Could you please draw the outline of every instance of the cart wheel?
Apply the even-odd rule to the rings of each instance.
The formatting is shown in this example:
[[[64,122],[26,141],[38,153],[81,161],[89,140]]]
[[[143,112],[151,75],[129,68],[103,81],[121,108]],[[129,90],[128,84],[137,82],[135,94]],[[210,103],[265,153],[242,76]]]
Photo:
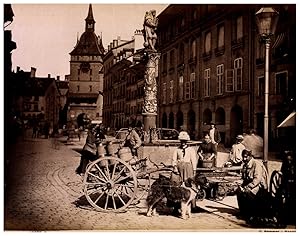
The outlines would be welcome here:
[[[137,179],[135,173],[130,165],[118,158],[112,157],[105,157],[96,160],[90,164],[87,168],[84,178],[84,192],[87,199],[90,204],[97,210],[104,212],[122,212],[131,204],[134,199],[136,195],[137,189]]]
[[[281,189],[282,187],[282,173],[278,171],[273,171],[270,178],[270,192],[272,197],[277,198],[280,196],[278,195],[282,193]],[[281,195],[280,197],[282,197]],[[284,202],[284,199],[283,200]]]
[[[202,201],[206,198],[206,191],[204,189],[200,188],[199,189],[199,190],[196,196],[196,199]]]
[[[220,184],[218,184],[217,188],[214,191],[213,189],[211,190],[216,192],[215,193],[215,199],[219,201],[223,200],[227,195],[227,189],[224,185]],[[213,196],[213,192],[212,192],[212,196]]]
[[[146,170],[144,169],[146,166],[146,164],[142,162],[136,165],[131,165],[132,169],[136,172],[137,182],[137,191],[133,204],[137,204],[140,203],[140,199],[141,200],[146,196],[149,191],[150,188],[151,178],[150,174],[146,173]]]

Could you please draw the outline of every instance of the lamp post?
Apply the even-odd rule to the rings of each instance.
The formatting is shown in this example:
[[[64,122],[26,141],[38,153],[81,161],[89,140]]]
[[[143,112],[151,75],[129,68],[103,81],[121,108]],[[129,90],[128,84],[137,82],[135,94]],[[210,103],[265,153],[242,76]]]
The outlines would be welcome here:
[[[264,144],[263,163],[268,170],[268,164],[267,166],[268,158],[268,129],[269,117],[268,113],[269,107],[268,109],[269,97],[269,52],[271,40],[271,36],[274,35],[279,16],[279,13],[270,7],[265,7],[267,8],[262,8],[256,12],[255,16],[258,29],[260,37],[264,41],[265,45],[265,90],[264,94],[265,100],[264,123]]]

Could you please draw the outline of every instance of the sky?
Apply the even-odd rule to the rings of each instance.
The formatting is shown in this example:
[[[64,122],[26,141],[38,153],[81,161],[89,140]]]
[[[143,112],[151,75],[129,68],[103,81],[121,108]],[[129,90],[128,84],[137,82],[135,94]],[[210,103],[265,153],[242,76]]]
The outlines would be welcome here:
[[[4,29],[12,30],[12,39],[17,43],[17,49],[12,51],[12,70],[16,71],[18,65],[23,71],[30,71],[32,66],[37,69],[35,76],[46,77],[50,74],[52,78],[58,76],[63,80],[66,75],[70,73],[69,54],[73,49],[76,44],[77,40],[85,30],[85,18],[87,17],[90,2],[82,3],[78,3],[74,2],[67,2],[60,4],[25,3],[13,3],[12,8],[15,16],[12,23]],[[134,34],[135,29],[142,29],[145,12],[152,9],[156,10],[158,15],[168,4],[147,4],[123,2],[110,4],[104,4],[99,2],[92,2],[93,14],[95,21],[95,33],[102,36],[103,47],[107,49],[108,44],[119,36],[125,40],[130,40]]]

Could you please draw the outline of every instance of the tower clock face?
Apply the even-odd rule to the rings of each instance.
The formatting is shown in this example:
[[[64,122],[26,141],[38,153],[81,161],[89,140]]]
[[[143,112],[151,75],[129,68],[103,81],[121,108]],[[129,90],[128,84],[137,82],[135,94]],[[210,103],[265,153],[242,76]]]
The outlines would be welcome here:
[[[88,72],[90,69],[90,64],[87,62],[83,62],[82,64],[81,62],[80,68],[83,73],[88,73]]]

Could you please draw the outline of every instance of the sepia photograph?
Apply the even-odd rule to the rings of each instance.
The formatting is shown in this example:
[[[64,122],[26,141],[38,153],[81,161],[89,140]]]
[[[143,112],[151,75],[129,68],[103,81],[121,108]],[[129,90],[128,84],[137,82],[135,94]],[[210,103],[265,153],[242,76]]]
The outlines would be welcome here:
[[[4,102],[3,117],[3,232],[114,232],[118,231],[133,232],[296,232],[296,3],[210,3],[141,2],[105,3],[91,2],[22,3],[3,3],[3,44],[4,48],[3,73]]]

